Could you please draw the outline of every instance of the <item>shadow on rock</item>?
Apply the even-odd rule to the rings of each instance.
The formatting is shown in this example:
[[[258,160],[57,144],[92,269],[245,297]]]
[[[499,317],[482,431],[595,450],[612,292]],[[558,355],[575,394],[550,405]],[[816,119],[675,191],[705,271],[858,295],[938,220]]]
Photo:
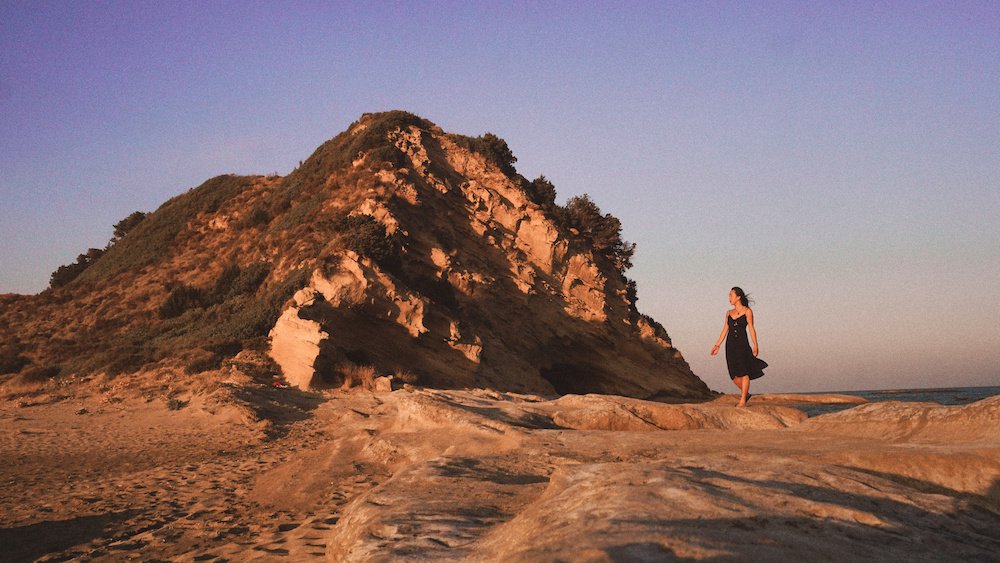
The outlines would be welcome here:
[[[687,558],[679,557],[672,549],[660,543],[651,541],[649,542],[642,542],[630,543],[612,547],[605,548],[604,551],[610,561],[614,563],[630,563],[640,561],[660,561],[693,560],[693,558]]]
[[[1000,516],[1000,478],[996,478],[990,487],[981,498],[977,499],[976,500],[984,505],[988,509],[998,516]]]
[[[796,511],[806,511],[808,516],[800,516],[787,510],[770,514],[755,508],[756,514],[740,518],[716,518],[676,519],[652,517],[614,518],[613,524],[630,530],[638,536],[683,537],[691,544],[711,545],[714,549],[730,553],[722,557],[728,559],[734,555],[752,560],[780,560],[794,553],[822,553],[824,558],[837,559],[838,552],[849,559],[865,552],[865,558],[924,559],[930,554],[969,560],[1000,550],[1000,540],[994,532],[1000,524],[1000,517],[981,506],[982,497],[955,492],[940,486],[911,479],[900,481],[898,476],[864,472],[877,478],[865,483],[866,487],[879,489],[881,479],[922,492],[953,497],[956,501],[952,511],[939,512],[922,506],[918,498],[904,499],[859,494],[834,487],[764,479],[752,479],[712,470],[691,466],[682,468],[695,482],[728,481],[739,491],[757,490],[753,497],[795,499]],[[750,507],[760,501],[730,497],[731,501]],[[623,554],[622,547],[604,548],[612,560],[617,560],[615,553]],[[994,494],[1000,486],[999,479],[988,494]]]
[[[473,458],[460,458],[451,460],[436,467],[442,476],[452,478],[472,479],[478,481],[487,481],[502,485],[525,485],[550,482],[548,476],[529,473],[519,473],[506,471],[498,467],[490,467],[481,460]]]
[[[279,388],[268,386],[243,386],[233,390],[234,399],[251,410],[257,419],[270,422],[267,429],[268,438],[274,439],[287,435],[290,425],[311,418],[312,412],[327,400],[322,394],[303,391],[293,388]]]
[[[116,523],[122,522],[134,515],[136,511],[122,511],[105,514],[79,517],[66,520],[45,521],[27,525],[0,529],[0,552],[4,561],[18,562],[35,560],[49,553],[59,552],[107,535],[111,526]]]
[[[928,494],[942,495],[968,502],[991,511],[1000,517],[1000,479],[996,479],[988,490],[982,495],[953,489],[933,482],[892,473],[857,467],[850,467],[851,470],[858,471],[897,483],[903,486]]]

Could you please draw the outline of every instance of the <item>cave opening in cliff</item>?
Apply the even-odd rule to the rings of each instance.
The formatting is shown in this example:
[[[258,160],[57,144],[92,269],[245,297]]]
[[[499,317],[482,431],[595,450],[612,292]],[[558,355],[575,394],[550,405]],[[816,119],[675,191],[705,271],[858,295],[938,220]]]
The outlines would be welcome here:
[[[560,395],[571,394],[604,393],[605,384],[609,376],[601,370],[585,364],[571,364],[559,363],[540,369],[540,375],[550,383]]]

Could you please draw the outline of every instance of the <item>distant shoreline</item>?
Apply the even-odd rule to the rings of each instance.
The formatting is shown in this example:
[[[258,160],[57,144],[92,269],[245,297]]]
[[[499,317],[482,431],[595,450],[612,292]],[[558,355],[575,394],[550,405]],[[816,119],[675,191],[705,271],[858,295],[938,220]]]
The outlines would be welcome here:
[[[978,386],[974,387],[956,387],[847,391],[842,391],[835,394],[827,393],[810,393],[794,394],[798,396],[810,396],[823,397],[832,395],[839,396],[851,396],[860,398],[867,402],[899,401],[904,402],[928,402],[948,406],[964,405],[988,398],[1000,394],[1000,386]],[[801,402],[799,408],[812,417],[849,408],[851,404],[840,404],[818,401]]]
[[[827,391],[799,391],[791,392],[788,394],[803,395],[834,394],[845,394],[849,395],[860,394],[925,394],[947,392],[958,392],[970,390],[989,389],[997,389],[997,393],[1000,393],[1000,386],[947,386],[949,387],[932,388],[898,388],[876,389],[843,390]]]

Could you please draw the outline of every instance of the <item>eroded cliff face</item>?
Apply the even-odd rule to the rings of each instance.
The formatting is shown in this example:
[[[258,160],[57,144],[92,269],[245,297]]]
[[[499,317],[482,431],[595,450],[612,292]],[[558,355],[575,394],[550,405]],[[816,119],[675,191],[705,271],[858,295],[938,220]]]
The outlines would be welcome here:
[[[594,206],[556,206],[554,187],[541,179],[531,182],[516,173],[507,143],[490,134],[475,138],[449,134],[425,120],[402,111],[367,115],[321,146],[287,176],[218,176],[167,201],[121,238],[115,240],[72,281],[36,296],[8,296],[0,300],[0,389],[31,389],[52,377],[131,374],[164,371],[219,378],[242,349],[262,357],[258,372],[269,382],[275,370],[261,352],[271,356],[288,382],[307,390],[391,374],[432,387],[482,387],[539,394],[602,393],[668,401],[707,398],[711,392],[691,371],[661,326],[635,309],[634,289],[623,274],[632,250],[620,237],[620,223]]]
[[[706,397],[710,390],[694,375],[661,326],[638,313],[628,299],[627,281],[620,271],[564,230],[518,184],[482,155],[463,148],[438,129],[413,126],[388,133],[394,144],[405,156],[406,166],[379,170],[374,184],[351,213],[369,215],[382,224],[400,246],[399,262],[386,265],[347,249],[327,259],[285,308],[270,334],[270,353],[291,384],[304,388],[338,385],[345,365],[371,365],[380,373],[407,372],[418,376],[422,384],[444,387],[489,387],[506,390],[553,394],[598,392],[664,400]],[[364,159],[357,159],[354,168],[364,167]],[[357,134],[365,125],[363,120],[352,133]]]

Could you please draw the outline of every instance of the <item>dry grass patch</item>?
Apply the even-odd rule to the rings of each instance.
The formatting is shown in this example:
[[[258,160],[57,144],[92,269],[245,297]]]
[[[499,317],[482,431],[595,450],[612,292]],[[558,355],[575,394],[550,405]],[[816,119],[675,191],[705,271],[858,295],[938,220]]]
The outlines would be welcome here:
[[[343,376],[343,382],[341,387],[344,391],[355,387],[369,391],[374,389],[374,381],[377,371],[372,365],[358,365],[350,363],[345,363],[338,366],[336,370]]]
[[[414,385],[418,383],[420,379],[418,375],[409,371],[402,369],[396,369],[393,374],[393,379],[400,382],[405,384]]]

